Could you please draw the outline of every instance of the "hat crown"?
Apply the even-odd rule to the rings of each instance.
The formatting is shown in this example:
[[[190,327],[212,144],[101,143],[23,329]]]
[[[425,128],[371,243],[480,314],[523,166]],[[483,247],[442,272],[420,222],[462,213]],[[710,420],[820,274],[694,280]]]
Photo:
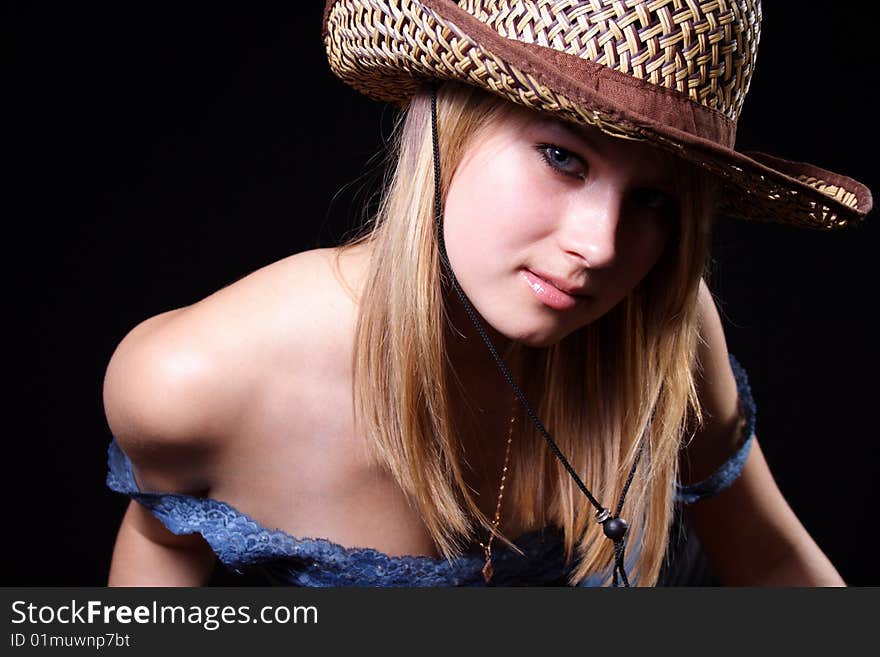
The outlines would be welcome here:
[[[686,94],[692,101],[720,112],[736,122],[748,90],[758,49],[762,11],[758,0],[460,0],[459,6],[506,38],[547,47],[582,58],[654,84]]]

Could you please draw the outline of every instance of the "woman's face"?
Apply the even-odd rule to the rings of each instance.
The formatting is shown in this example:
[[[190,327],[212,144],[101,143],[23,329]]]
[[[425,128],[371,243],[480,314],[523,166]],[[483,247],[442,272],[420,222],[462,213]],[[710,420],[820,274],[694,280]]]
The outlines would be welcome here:
[[[663,154],[647,144],[610,137],[597,129],[564,123],[534,112],[518,110],[510,117],[485,127],[471,142],[452,178],[444,211],[444,236],[450,262],[462,288],[483,318],[502,335],[533,347],[546,347],[602,316],[627,296],[657,262],[679,217],[671,170]]]

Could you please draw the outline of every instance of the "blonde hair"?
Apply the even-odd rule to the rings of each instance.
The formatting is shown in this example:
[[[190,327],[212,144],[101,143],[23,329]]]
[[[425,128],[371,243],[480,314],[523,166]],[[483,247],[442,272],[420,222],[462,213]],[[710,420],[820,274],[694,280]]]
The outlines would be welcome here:
[[[681,198],[681,220],[660,259],[646,277],[613,310],[546,349],[522,348],[522,388],[543,424],[593,495],[614,512],[643,436],[646,446],[620,515],[629,522],[628,553],[640,550],[639,559],[629,576],[631,584],[655,585],[666,553],[674,507],[674,486],[678,473],[678,453],[684,439],[702,420],[693,375],[698,337],[696,304],[698,287],[708,256],[712,185],[700,172],[670,156]],[[492,528],[474,500],[463,476],[461,447],[452,431],[444,336],[445,310],[433,204],[434,190],[430,95],[416,94],[396,125],[391,152],[393,167],[389,170],[377,215],[358,236],[339,249],[370,241],[375,252],[360,298],[355,342],[353,394],[356,415],[378,460],[388,468],[422,518],[440,553],[450,560],[474,539],[477,527]],[[505,508],[528,527],[552,523],[563,530],[566,559],[579,558],[569,574],[572,586],[590,575],[602,574],[610,584],[614,548],[594,519],[594,509],[549,449],[530,420],[520,412],[511,449]],[[443,199],[468,142],[485,126],[508,115],[513,105],[475,87],[445,83],[438,91],[437,107]]]

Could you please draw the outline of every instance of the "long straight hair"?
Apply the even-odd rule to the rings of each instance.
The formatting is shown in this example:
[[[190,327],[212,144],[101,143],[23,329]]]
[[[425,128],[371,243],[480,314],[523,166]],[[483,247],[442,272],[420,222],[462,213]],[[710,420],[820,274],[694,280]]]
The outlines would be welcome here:
[[[669,156],[680,198],[680,220],[658,262],[628,296],[608,313],[547,348],[520,348],[523,391],[561,450],[594,496],[610,508],[616,504],[643,439],[646,447],[620,515],[629,521],[628,553],[640,556],[629,576],[631,584],[655,585],[666,551],[673,514],[679,450],[702,420],[693,374],[698,340],[697,291],[707,261],[714,185],[699,170]],[[342,249],[369,241],[374,254],[360,295],[353,362],[353,397],[356,416],[378,462],[389,470],[421,516],[441,555],[452,560],[473,540],[478,527],[491,531],[491,523],[478,507],[463,476],[462,448],[453,432],[444,330],[447,314],[435,226],[433,160],[429,92],[418,93],[398,118],[391,145],[391,162],[376,215]],[[564,533],[565,556],[571,563],[570,585],[588,576],[603,575],[610,584],[614,548],[593,518],[593,509],[523,412],[519,413],[512,443],[506,509],[528,527],[558,526]],[[482,129],[508,116],[515,106],[475,87],[446,83],[438,90],[437,107],[443,197],[470,141]]]

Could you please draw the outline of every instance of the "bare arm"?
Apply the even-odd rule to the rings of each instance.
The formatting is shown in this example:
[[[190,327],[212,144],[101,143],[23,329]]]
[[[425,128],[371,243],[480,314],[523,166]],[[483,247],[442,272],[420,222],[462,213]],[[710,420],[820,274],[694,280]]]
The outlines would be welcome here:
[[[131,501],[118,532],[109,574],[108,586],[201,586],[207,583],[213,570],[216,558],[209,546],[199,535],[176,536],[170,532],[155,518],[137,502]]]
[[[730,488],[713,497],[695,503],[687,509],[687,519],[696,532],[721,583],[730,586],[845,586],[845,582],[790,508],[774,481],[756,438],[742,473]]]
[[[773,478],[755,436],[741,475],[729,488],[714,496],[689,505],[686,510],[687,521],[694,528],[717,575],[723,585],[756,586],[846,586],[840,575],[804,527],[786,501]],[[705,427],[689,446],[682,467],[683,481],[690,484],[708,475],[735,449],[740,435],[736,412],[737,400],[736,384],[729,364],[727,346],[718,312],[707,288],[703,287],[700,293],[701,320],[700,379],[698,383],[701,401],[708,416]]]

